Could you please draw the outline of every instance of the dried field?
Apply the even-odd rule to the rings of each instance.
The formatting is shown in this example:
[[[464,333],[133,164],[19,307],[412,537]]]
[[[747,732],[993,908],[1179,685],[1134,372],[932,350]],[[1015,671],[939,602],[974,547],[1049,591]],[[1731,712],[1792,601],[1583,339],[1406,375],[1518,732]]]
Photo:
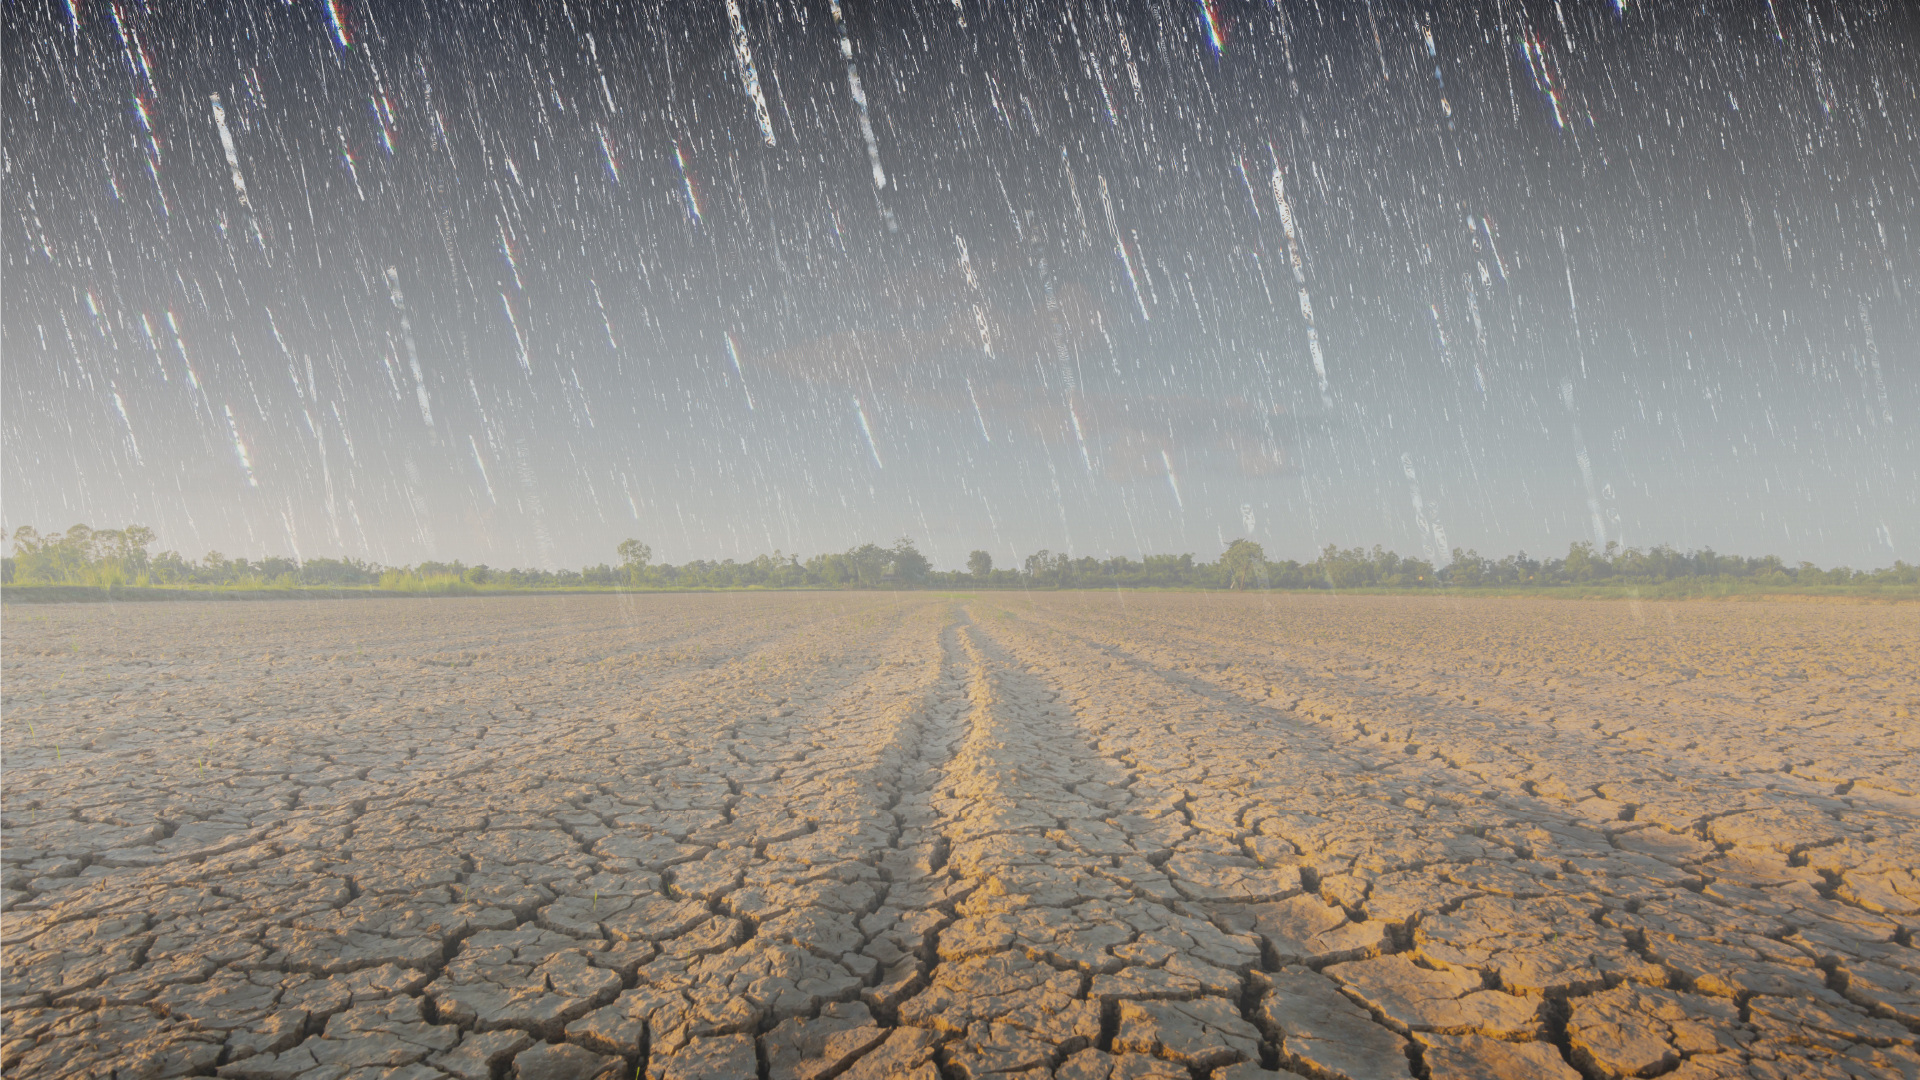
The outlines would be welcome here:
[[[1920,621],[1910,607],[1108,594],[797,594],[9,607],[4,630],[4,1071],[7,1076],[437,1077],[876,1078],[1251,1079],[1281,1067],[1310,1077],[1915,1077],[1920,1016],[1920,754]]]

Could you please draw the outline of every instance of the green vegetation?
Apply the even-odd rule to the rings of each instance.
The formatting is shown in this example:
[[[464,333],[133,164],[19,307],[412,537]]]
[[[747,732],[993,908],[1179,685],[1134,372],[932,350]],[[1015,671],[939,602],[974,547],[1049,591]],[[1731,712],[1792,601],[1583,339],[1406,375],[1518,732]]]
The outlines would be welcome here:
[[[8,583],[102,587],[215,587],[235,589],[288,588],[298,586],[369,586],[381,583],[384,568],[354,560],[320,558],[301,561],[273,556],[254,562],[213,551],[195,563],[170,550],[151,557],[147,550],[156,537],[152,529],[135,525],[119,530],[96,530],[76,524],[63,533],[40,534],[28,525],[12,531],[13,554],[0,562],[0,581]]]
[[[952,587],[1153,588],[1388,591],[1446,589],[1521,591],[1568,588],[1582,593],[1639,590],[1638,595],[1697,595],[1807,590],[1813,588],[1920,593],[1920,568],[1897,562],[1888,569],[1866,572],[1843,568],[1824,570],[1806,562],[1791,567],[1777,557],[1747,558],[1721,555],[1710,550],[1682,553],[1666,546],[1645,550],[1575,543],[1565,558],[1538,560],[1521,553],[1497,561],[1458,548],[1444,567],[1382,549],[1326,547],[1314,561],[1269,560],[1259,543],[1239,538],[1230,543],[1217,563],[1197,562],[1191,554],[1147,556],[1144,560],[1079,558],[1042,551],[1028,557],[1021,572],[976,567],[972,573],[931,574],[930,583]]]
[[[654,563],[649,545],[631,538],[616,546],[620,562],[571,570],[499,569],[456,562],[387,567],[352,559],[230,558],[215,551],[194,562],[173,551],[147,554],[156,534],[143,526],[101,531],[77,524],[63,533],[42,535],[29,526],[16,529],[0,575],[14,598],[85,599],[101,590],[129,598],[197,592],[239,596],[343,592],[378,595],[474,595],[505,592],[590,590],[783,589],[969,589],[1176,588],[1252,590],[1472,590],[1488,593],[1549,591],[1594,596],[1682,597],[1795,593],[1920,598],[1920,568],[1901,562],[1875,572],[1788,564],[1776,557],[1738,557],[1703,550],[1683,553],[1664,546],[1644,550],[1574,543],[1565,558],[1538,560],[1521,553],[1497,561],[1457,548],[1445,567],[1381,549],[1326,547],[1314,561],[1269,560],[1258,542],[1234,539],[1215,563],[1199,562],[1191,554],[1099,559],[1040,551],[1026,558],[1020,569],[995,568],[989,552],[970,552],[966,570],[936,571],[907,537],[886,548],[871,544],[805,559],[776,552],[746,562],[698,560],[678,565]]]
[[[152,529],[136,525],[120,530],[93,530],[77,523],[64,534],[42,535],[27,525],[13,531],[14,555],[0,563],[0,579],[10,584],[17,578],[26,581],[106,587],[146,580],[153,570],[145,548],[155,539]]]

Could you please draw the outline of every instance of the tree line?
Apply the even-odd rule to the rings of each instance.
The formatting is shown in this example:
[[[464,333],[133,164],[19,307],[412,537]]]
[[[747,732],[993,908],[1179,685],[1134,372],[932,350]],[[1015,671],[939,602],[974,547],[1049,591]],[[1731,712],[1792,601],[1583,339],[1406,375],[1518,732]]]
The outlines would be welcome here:
[[[1382,549],[1325,547],[1312,562],[1268,559],[1260,543],[1234,539],[1214,562],[1199,561],[1191,554],[1099,558],[1040,550],[1015,567],[998,567],[988,551],[972,551],[965,569],[938,571],[907,537],[886,548],[872,543],[807,558],[777,552],[748,560],[696,560],[679,564],[655,563],[649,545],[631,538],[616,546],[617,561],[574,570],[521,569],[431,561],[392,567],[350,558],[265,558],[254,561],[213,551],[194,561],[171,550],[148,554],[156,533],[143,525],[103,531],[77,524],[63,533],[42,534],[26,526],[11,531],[12,554],[0,561],[0,579],[9,584],[249,589],[325,587],[444,593],[581,588],[948,588],[1190,588],[1252,590],[1503,588],[1610,585],[1722,584],[1767,587],[1920,585],[1920,568],[1900,562],[1874,572],[1788,563],[1776,556],[1746,557],[1660,546],[1645,549],[1574,543],[1564,558],[1535,559],[1522,552],[1497,560],[1456,548],[1444,567]]]

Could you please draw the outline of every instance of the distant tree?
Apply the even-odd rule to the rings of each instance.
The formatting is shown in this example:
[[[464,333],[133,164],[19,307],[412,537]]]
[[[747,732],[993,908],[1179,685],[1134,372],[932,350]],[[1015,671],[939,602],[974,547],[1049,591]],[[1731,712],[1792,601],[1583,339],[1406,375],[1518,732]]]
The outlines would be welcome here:
[[[149,561],[146,547],[155,538],[152,529],[137,525],[118,530],[95,530],[84,524],[76,524],[63,533],[42,535],[29,525],[14,530],[11,537],[14,549],[13,572],[20,581],[53,584],[82,584],[102,586],[139,582],[148,572]]]
[[[644,569],[652,559],[651,547],[638,539],[629,538],[617,545],[616,551],[622,562],[622,566],[633,570]]]
[[[877,586],[892,568],[894,553],[875,544],[869,543],[847,551],[844,557],[854,583],[863,587]]]
[[[845,556],[837,553],[815,555],[804,564],[808,582],[836,586],[845,583],[851,576],[847,568]]]
[[[1284,560],[1277,562],[1269,562],[1268,567],[1270,585],[1275,588],[1286,589],[1299,589],[1311,586],[1306,571],[1301,564],[1293,560]]]
[[[1464,551],[1457,547],[1452,550],[1452,561],[1446,569],[1448,584],[1467,587],[1476,587],[1492,583],[1495,564],[1470,549]]]
[[[1237,539],[1230,543],[1222,557],[1221,567],[1230,589],[1268,588],[1268,564],[1262,547],[1256,542],[1244,539]]]
[[[970,551],[966,570],[935,572],[910,537],[886,547],[870,544],[806,559],[776,551],[745,562],[694,560],[680,566],[651,563],[651,548],[632,538],[616,546],[623,562],[573,570],[503,569],[436,561],[391,568],[350,558],[231,558],[212,550],[196,563],[171,550],[148,556],[155,533],[144,526],[96,530],[82,524],[44,535],[28,525],[0,533],[13,549],[0,564],[0,580],[22,585],[278,587],[372,585],[422,592],[472,592],[481,584],[497,589],[632,585],[723,588],[988,586],[1045,588],[1142,587],[1276,589],[1562,586],[1604,581],[1625,585],[1718,582],[1773,586],[1883,587],[1920,585],[1920,568],[1903,562],[1873,572],[1787,563],[1777,556],[1745,557],[1701,549],[1684,553],[1664,544],[1643,550],[1612,543],[1574,543],[1565,559],[1538,560],[1522,552],[1496,561],[1469,549],[1454,549],[1445,568],[1383,550],[1328,546],[1310,563],[1268,560],[1259,544],[1243,538],[1230,543],[1217,562],[1196,563],[1192,554],[1095,557],[1038,551],[1019,568],[995,569],[988,551]]]
[[[904,582],[915,583],[923,581],[931,569],[931,562],[918,551],[911,538],[903,537],[897,540],[892,552],[892,570],[897,579]]]
[[[1612,542],[1608,543],[1604,552],[1596,553],[1591,543],[1580,542],[1571,545],[1565,564],[1565,570],[1569,578],[1577,582],[1593,581],[1610,576],[1612,572],[1611,559],[1615,552],[1616,544]]]
[[[1179,586],[1191,583],[1196,568],[1191,553],[1177,555],[1146,555],[1142,564],[1143,578],[1142,584],[1157,586]]]
[[[289,584],[293,584],[300,570],[300,564],[293,559],[282,557],[269,557],[262,560],[258,565],[260,575],[267,580],[274,581],[284,580]]]
[[[155,557],[150,568],[150,578],[155,585],[182,584],[190,581],[195,566],[176,551],[166,550]]]
[[[1360,588],[1374,586],[1377,582],[1377,567],[1366,551],[1358,547],[1342,550],[1330,543],[1322,552],[1317,563],[1318,575],[1330,588]]]
[[[376,566],[352,559],[322,558],[309,559],[299,565],[297,579],[301,584],[335,586],[375,584],[380,580],[381,570]],[[155,561],[155,571],[167,570],[170,580],[184,577],[169,559],[177,560],[178,556],[171,552],[164,552]]]

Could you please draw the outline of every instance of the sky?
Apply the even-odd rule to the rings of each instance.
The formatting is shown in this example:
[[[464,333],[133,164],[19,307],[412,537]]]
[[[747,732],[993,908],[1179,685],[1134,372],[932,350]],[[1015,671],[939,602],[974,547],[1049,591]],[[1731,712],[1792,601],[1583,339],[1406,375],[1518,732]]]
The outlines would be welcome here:
[[[613,560],[618,541],[637,536],[663,561],[828,551],[909,536],[943,569],[980,547],[1008,566],[1037,549],[1096,556],[1217,551],[1245,535],[1279,559],[1358,544],[1446,561],[1451,549],[1560,555],[1574,542],[1680,546],[1869,568],[1920,557],[1920,8],[1900,0],[1747,0],[1677,5],[1630,0],[1037,2],[821,0],[376,4],[358,0],[25,0],[5,5],[0,261],[0,517],[7,527],[148,524],[171,550],[558,568]]]

